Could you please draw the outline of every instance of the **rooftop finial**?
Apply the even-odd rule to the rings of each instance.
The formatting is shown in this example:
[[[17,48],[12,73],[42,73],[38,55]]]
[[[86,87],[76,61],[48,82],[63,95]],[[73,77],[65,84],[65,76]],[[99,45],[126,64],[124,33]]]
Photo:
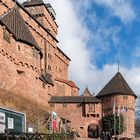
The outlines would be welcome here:
[[[18,6],[17,5],[17,0],[14,0],[14,7]]]
[[[120,70],[120,61],[118,59],[118,73]]]

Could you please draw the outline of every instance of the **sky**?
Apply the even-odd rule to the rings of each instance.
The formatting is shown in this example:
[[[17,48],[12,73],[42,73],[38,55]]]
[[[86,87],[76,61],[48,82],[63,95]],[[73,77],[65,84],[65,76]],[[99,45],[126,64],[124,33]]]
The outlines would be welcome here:
[[[71,58],[69,69],[69,79],[74,81],[80,89],[80,95],[87,85],[91,93],[97,94],[118,71],[118,60],[120,61],[119,65],[119,69],[122,74],[127,81],[130,86],[137,95],[140,95],[140,37],[140,0],[44,0],[45,3],[50,2],[56,12],[56,21],[59,26],[57,39],[58,37],[59,42],[58,46]],[[21,3],[25,0],[20,0]]]

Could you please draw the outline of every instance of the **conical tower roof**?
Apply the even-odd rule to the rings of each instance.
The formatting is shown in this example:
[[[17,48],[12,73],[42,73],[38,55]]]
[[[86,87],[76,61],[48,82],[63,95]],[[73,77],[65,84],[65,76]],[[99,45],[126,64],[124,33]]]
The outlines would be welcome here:
[[[82,96],[91,96],[91,94],[88,88],[87,86]]]
[[[27,0],[27,1],[22,4],[22,5],[26,7],[31,6],[33,6],[44,5],[44,4],[43,0]]]
[[[40,51],[41,55],[42,55],[41,49],[38,45],[29,29],[25,23],[25,22],[20,13],[17,7],[14,7],[14,8],[10,10],[6,13],[1,16],[0,17],[0,24],[4,25],[6,28],[13,36],[17,41],[19,41],[29,44],[33,46],[39,51]]]
[[[130,95],[135,96],[136,99],[137,97],[126,81],[123,77],[121,73],[119,71],[105,86],[97,95],[97,97],[101,97],[111,95],[117,94],[126,95]]]

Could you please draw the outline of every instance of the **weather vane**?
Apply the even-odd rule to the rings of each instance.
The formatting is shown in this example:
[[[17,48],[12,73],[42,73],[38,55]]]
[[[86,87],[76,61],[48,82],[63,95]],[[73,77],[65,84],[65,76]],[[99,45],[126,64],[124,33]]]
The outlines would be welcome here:
[[[120,70],[120,61],[118,59],[118,73]]]

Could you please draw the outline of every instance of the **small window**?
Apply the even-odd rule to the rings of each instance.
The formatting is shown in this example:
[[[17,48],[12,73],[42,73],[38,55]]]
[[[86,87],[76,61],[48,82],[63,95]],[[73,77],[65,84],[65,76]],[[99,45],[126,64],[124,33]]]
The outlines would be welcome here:
[[[80,107],[80,103],[77,103],[76,106],[79,107]]]
[[[11,38],[9,32],[6,30],[4,30],[3,33],[3,37],[9,44],[11,42]]]
[[[80,129],[83,129],[83,127],[80,127]]]
[[[21,48],[19,44],[17,47],[18,52],[19,51],[21,51]]]
[[[45,83],[42,83],[42,86],[45,90]]]
[[[99,114],[97,114],[97,117],[99,117]]]
[[[17,73],[20,75],[25,75],[25,71],[19,70],[17,70]]]
[[[50,103],[50,107],[54,107],[54,103]]]
[[[89,104],[89,112],[95,112],[95,104]]]
[[[129,96],[125,95],[124,94],[123,99],[127,100],[129,98],[127,97]]]
[[[51,54],[49,53],[48,53],[48,58],[52,59],[51,58]]]
[[[67,104],[65,103],[63,103],[63,107],[67,107]]]
[[[52,71],[51,70],[51,66],[49,65],[48,65],[48,70]]]
[[[92,117],[96,117],[96,115],[95,114],[91,114]]]

